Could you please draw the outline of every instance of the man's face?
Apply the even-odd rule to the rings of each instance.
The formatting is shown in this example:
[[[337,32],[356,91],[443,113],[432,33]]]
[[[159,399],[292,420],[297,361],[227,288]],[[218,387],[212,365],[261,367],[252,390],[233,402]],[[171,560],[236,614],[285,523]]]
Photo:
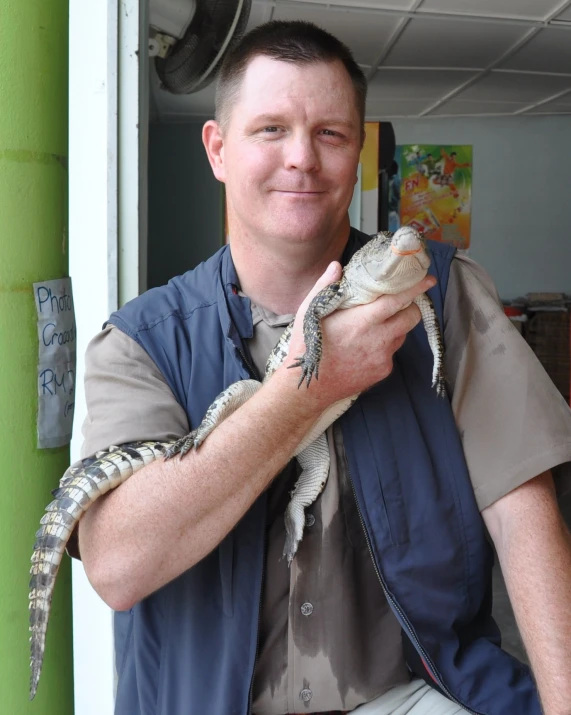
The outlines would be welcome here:
[[[304,242],[348,229],[347,212],[353,193],[361,145],[361,124],[352,83],[341,62],[298,65],[260,56],[253,59],[246,70],[239,94],[224,132],[219,171],[214,173],[225,183],[232,235],[244,233],[263,243]]]

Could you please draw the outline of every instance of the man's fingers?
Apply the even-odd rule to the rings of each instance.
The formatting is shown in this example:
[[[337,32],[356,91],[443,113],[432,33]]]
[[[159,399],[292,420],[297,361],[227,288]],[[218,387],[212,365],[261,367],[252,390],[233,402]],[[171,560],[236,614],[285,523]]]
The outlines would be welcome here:
[[[330,263],[326,271],[318,280],[304,300],[299,309],[297,314],[302,315],[304,314],[311,301],[322,289],[340,279],[342,274],[342,269],[340,263],[336,261]]]
[[[385,295],[377,299],[370,304],[372,311],[377,314],[380,313],[383,320],[387,320],[410,305],[414,299],[436,284],[436,280],[433,276],[428,276],[414,286],[397,294]]]
[[[418,324],[421,320],[421,314],[419,308],[413,303],[391,315],[383,321],[383,325],[388,329],[393,331],[394,334],[400,338],[402,335],[404,343],[404,336]]]
[[[394,313],[398,312],[407,306],[417,297],[436,284],[436,279],[432,276],[426,276],[424,279],[414,286],[397,294],[388,296],[388,302]]]

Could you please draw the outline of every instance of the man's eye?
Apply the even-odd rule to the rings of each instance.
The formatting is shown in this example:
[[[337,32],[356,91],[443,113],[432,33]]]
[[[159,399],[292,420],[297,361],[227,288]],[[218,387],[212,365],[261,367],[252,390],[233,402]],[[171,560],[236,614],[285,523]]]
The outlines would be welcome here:
[[[322,132],[323,133],[328,136],[337,136],[337,132],[334,131],[329,129],[323,129]]]
[[[262,131],[269,133],[275,133],[278,131],[278,127],[274,126],[270,126],[268,127],[264,127]]]

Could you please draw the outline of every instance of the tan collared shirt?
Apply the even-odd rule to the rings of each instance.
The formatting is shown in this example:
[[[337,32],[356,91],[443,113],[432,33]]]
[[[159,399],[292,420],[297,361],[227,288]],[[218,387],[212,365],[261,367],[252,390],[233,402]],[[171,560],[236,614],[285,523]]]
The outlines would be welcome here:
[[[334,424],[327,433],[332,465],[326,489],[309,511],[304,537],[290,570],[281,558],[284,538],[283,513],[298,470],[293,462],[274,481],[269,490],[268,541],[260,631],[260,649],[255,673],[253,713],[263,715],[353,709],[409,678],[401,650],[400,628],[388,605],[372,563],[349,480],[340,430]],[[530,478],[571,460],[571,412],[526,344],[506,318],[489,277],[478,265],[459,255],[452,262],[444,309],[445,366],[452,396],[452,408],[459,429],[476,498],[481,510]],[[188,419],[156,366],[142,348],[118,329],[108,328],[93,339],[87,352],[86,381],[88,416],[84,425],[84,456],[112,444],[145,439],[171,439],[188,433]],[[248,346],[259,371],[263,373],[266,357],[292,316],[278,316],[253,305],[254,335]],[[568,464],[554,470],[561,488],[569,487]]]

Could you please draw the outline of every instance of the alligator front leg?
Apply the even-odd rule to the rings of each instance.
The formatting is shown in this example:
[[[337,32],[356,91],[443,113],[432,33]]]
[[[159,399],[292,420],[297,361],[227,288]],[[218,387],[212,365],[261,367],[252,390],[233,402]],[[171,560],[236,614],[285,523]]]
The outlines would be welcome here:
[[[303,534],[305,523],[305,508],[313,504],[322,491],[328,478],[330,463],[330,456],[325,433],[321,433],[318,438],[296,455],[302,471],[291,493],[291,499],[286,509],[285,516],[286,539],[283,554],[287,559],[289,567],[296,553]]]
[[[200,425],[186,436],[175,442],[167,451],[165,455],[165,460],[170,459],[178,453],[182,457],[193,448],[197,450],[211,432],[223,421],[254,395],[261,388],[261,383],[255,380],[244,380],[232,384],[218,395],[207,411]]]
[[[303,331],[306,350],[303,356],[298,356],[295,363],[287,367],[292,368],[301,367],[302,371],[298,386],[299,388],[305,379],[308,387],[314,374],[318,380],[319,365],[322,357],[322,333],[321,320],[339,307],[346,300],[346,280],[342,279],[327,286],[316,295],[311,302],[304,316]]]
[[[413,300],[420,310],[425,330],[427,334],[428,340],[434,359],[432,375],[432,386],[436,388],[437,394],[442,397],[446,395],[446,382],[445,378],[443,357],[444,353],[444,347],[438,319],[431,300],[427,294],[422,294]]]

